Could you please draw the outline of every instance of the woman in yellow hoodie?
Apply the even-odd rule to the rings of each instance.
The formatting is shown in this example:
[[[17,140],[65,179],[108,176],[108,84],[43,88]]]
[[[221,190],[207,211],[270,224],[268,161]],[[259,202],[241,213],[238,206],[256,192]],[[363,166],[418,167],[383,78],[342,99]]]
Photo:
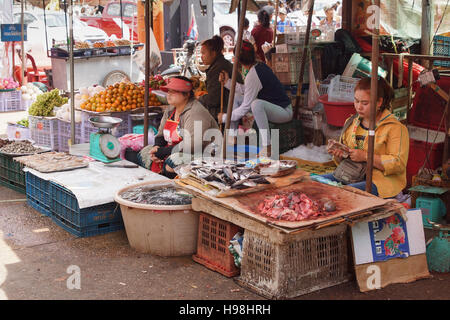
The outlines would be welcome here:
[[[406,186],[406,168],[408,159],[409,147],[409,137],[407,128],[396,119],[396,118],[389,110],[390,103],[394,95],[392,87],[381,77],[378,81],[377,103],[374,152],[374,165],[372,177],[372,193],[383,198],[389,198],[394,197],[400,193]],[[360,80],[355,88],[355,92],[354,105],[358,115],[348,118],[346,124],[347,129],[341,133],[340,142],[349,147],[350,151],[349,157],[352,161],[359,162],[367,162],[368,152],[368,131],[370,118],[371,78],[365,78]],[[342,159],[343,152],[338,150],[332,152],[335,162],[339,163]],[[366,182],[362,181],[351,185],[352,186],[364,190]],[[333,175],[326,175],[324,177],[336,181]]]

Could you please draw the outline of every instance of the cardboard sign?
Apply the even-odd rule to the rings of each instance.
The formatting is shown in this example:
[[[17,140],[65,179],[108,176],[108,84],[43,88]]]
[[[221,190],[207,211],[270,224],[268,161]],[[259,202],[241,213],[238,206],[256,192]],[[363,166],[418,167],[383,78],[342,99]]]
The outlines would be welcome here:
[[[1,24],[1,41],[4,42],[18,42],[22,40],[21,33],[21,24]],[[27,41],[27,26],[28,25],[24,24],[24,41]]]
[[[397,283],[408,283],[420,279],[429,277],[426,255],[425,237],[422,220],[422,214],[420,209],[407,210],[405,220],[400,214],[395,214],[389,217],[373,221],[359,222],[352,227],[352,238],[355,267],[355,272],[360,291],[364,292],[376,289],[380,289],[390,284]]]
[[[409,210],[406,215],[406,222],[400,215],[396,214],[390,217],[374,221],[357,223],[352,229],[352,236],[354,245],[355,263],[357,265],[380,261],[385,261],[396,258],[407,258],[412,255],[422,254],[426,252],[425,243],[425,237],[423,227],[421,210]]]

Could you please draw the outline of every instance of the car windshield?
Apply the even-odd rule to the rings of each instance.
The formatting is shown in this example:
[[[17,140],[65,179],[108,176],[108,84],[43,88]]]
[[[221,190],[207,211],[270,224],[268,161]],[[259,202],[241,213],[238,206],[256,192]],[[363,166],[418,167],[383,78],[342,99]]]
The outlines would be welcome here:
[[[65,15],[61,14],[46,14],[45,17],[47,27],[65,27],[66,25],[66,20]],[[85,26],[81,20],[74,18],[73,23],[75,27],[80,27]],[[43,14],[38,16],[40,21],[44,21],[44,16]],[[67,17],[67,25],[69,22],[69,17]]]

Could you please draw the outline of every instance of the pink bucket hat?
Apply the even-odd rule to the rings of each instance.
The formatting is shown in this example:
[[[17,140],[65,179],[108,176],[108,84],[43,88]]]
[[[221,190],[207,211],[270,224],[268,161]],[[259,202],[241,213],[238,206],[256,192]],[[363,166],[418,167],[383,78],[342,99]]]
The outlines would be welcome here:
[[[191,82],[189,81],[184,80],[176,78],[170,78],[167,85],[163,86],[160,87],[161,90],[166,92],[170,89],[171,90],[182,92],[189,92],[193,90],[193,86]]]

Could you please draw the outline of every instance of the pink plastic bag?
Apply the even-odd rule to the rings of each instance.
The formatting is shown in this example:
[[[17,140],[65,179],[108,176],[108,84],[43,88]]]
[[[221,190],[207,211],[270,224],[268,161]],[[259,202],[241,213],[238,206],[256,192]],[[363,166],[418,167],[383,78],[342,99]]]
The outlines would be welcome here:
[[[143,134],[126,134],[118,139],[120,143],[121,147],[121,150],[120,155],[121,159],[125,159],[125,152],[127,148],[131,148],[134,151],[140,151],[144,146],[144,139]],[[148,138],[148,142],[149,146],[154,144],[154,136],[153,132],[149,131]]]

